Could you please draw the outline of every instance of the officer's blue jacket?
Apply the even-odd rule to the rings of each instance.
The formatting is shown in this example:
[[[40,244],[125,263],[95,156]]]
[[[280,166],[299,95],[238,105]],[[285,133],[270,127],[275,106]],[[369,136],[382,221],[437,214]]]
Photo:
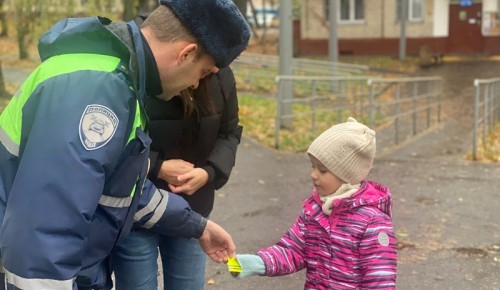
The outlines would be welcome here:
[[[200,238],[207,220],[191,210],[183,199],[173,194],[158,190],[146,179],[150,139],[146,133],[147,119],[143,109],[144,87],[144,57],[138,28],[132,23],[114,23],[104,18],[63,19],[40,39],[39,52],[42,62],[22,85],[0,116],[0,242],[1,256],[8,283],[20,289],[76,289],[109,288],[108,259],[116,243],[129,232],[133,224],[154,230],[162,234]]]

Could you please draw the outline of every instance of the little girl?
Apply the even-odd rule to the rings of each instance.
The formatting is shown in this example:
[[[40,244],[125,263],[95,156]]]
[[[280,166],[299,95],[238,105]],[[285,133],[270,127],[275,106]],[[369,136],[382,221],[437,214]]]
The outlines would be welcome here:
[[[311,196],[303,202],[303,210],[296,221],[276,245],[260,250],[257,255],[243,254],[235,255],[243,271],[236,277],[241,278],[253,275],[278,276],[293,273],[306,268],[307,272],[304,289],[395,289],[397,262],[396,240],[391,219],[392,199],[389,189],[375,182],[365,180],[371,168],[375,156],[376,146],[375,132],[352,118],[348,118],[347,122],[332,126],[313,141],[307,152],[312,164],[311,178],[314,188]]]

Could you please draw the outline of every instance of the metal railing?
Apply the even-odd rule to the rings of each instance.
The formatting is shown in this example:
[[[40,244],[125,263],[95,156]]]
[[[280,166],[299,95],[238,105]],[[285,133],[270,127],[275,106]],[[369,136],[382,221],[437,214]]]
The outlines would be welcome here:
[[[325,129],[333,124],[345,121],[347,116],[351,116],[379,131],[383,131],[382,138],[389,136],[391,142],[396,144],[407,138],[415,135],[429,128],[433,123],[440,122],[442,86],[442,79],[437,77],[393,78],[388,79],[365,76],[338,77],[333,76],[277,76],[278,89],[277,112],[275,126],[275,147],[279,149],[280,141],[280,129],[291,129],[299,123],[301,127],[306,122],[310,123],[310,130]],[[286,88],[292,87],[293,95],[285,95]],[[320,121],[323,127],[317,126]],[[392,129],[394,133],[386,133]]]
[[[303,58],[292,58],[292,69],[296,72],[332,75],[358,74],[365,73],[369,70],[369,67],[365,65],[360,65],[337,62],[318,60]],[[277,69],[279,66],[280,58],[276,55],[259,54],[255,53],[243,52],[239,57],[234,60],[233,64],[247,64],[252,65],[259,64],[268,67]]]
[[[251,91],[255,93],[268,94],[275,96],[277,92],[276,89],[275,77],[279,74],[279,56],[244,52],[236,59],[232,62],[231,66],[235,76],[239,91]],[[369,73],[369,67],[364,65],[359,65],[302,58],[292,58],[292,74],[299,76],[313,75],[336,76],[365,75]]]
[[[485,146],[487,141],[486,138],[492,131],[500,120],[500,78],[494,78],[490,79],[474,79],[474,116],[473,139],[473,159],[477,161],[478,140],[482,141],[483,146]]]
[[[367,84],[370,88],[370,114],[369,121],[370,127],[374,128],[393,125],[394,135],[394,143],[398,144],[403,140],[415,135],[431,127],[432,123],[440,123],[441,116],[442,79],[438,77],[409,77],[411,78],[369,79]],[[377,93],[377,87],[382,87],[386,90],[383,94]],[[400,137],[406,133],[406,137]]]

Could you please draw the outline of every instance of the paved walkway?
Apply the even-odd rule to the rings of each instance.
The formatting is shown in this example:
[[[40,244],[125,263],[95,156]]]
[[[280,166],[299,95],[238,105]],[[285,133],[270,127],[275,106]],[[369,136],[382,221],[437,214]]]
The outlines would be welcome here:
[[[29,75],[30,71],[26,70],[22,70],[8,67],[3,67],[2,70],[4,78],[4,81],[20,85],[27,77]]]

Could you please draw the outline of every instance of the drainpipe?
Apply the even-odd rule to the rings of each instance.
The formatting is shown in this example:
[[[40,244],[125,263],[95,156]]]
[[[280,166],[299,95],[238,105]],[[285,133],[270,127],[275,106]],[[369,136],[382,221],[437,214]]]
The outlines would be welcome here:
[[[337,62],[338,60],[338,49],[337,28],[337,20],[338,22],[337,15],[338,15],[337,10],[337,5],[338,1],[336,0],[328,0],[329,9],[328,13],[328,17],[330,26],[329,33],[329,60],[332,62]]]
[[[293,53],[293,45],[292,12],[292,1],[288,0],[280,0],[280,8],[279,15],[280,19],[279,40],[279,75],[293,75],[292,67]],[[293,92],[292,81],[286,81],[283,86],[283,100],[289,100],[293,98]],[[292,111],[292,102],[285,102],[282,106],[282,115],[290,115]],[[281,121],[281,126],[288,129],[292,129],[292,119],[288,118]]]
[[[401,3],[400,27],[400,35],[399,56],[399,60],[401,61],[405,60],[406,54],[406,22],[407,18],[408,6],[407,7],[408,0],[399,0]]]

